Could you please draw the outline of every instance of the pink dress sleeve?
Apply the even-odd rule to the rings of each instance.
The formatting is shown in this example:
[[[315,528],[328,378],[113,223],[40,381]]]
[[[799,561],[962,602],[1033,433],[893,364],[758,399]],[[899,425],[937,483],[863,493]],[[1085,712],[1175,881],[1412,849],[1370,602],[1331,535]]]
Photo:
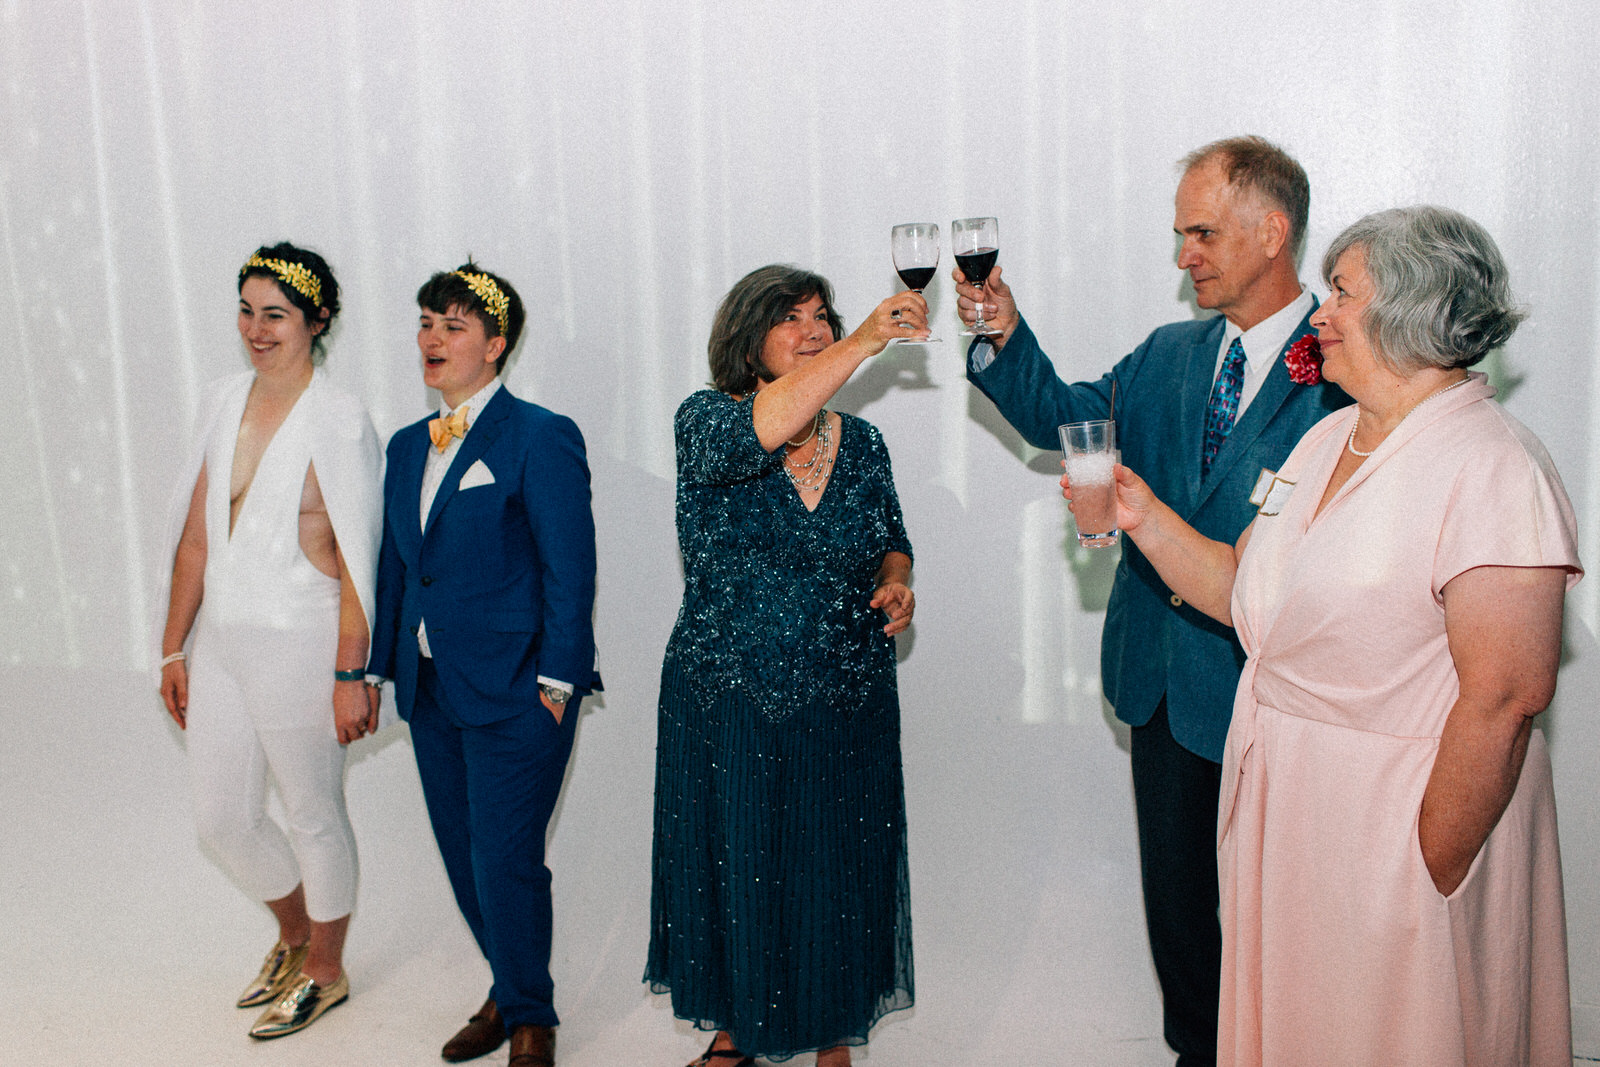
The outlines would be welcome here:
[[[1433,590],[1436,598],[1450,579],[1479,566],[1558,567],[1567,568],[1569,591],[1583,573],[1578,554],[1575,515],[1562,481],[1542,443],[1523,426],[1497,408],[1503,433],[1484,443],[1482,454],[1461,467],[1445,516],[1433,570]]]

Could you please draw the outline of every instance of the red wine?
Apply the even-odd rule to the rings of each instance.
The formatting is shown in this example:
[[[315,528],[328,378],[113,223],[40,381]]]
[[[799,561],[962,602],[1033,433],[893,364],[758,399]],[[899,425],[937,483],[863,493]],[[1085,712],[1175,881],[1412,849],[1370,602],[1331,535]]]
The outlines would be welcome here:
[[[935,266],[927,267],[912,267],[896,270],[900,278],[908,288],[920,292],[927,286],[932,279],[936,270]]]
[[[975,285],[982,285],[986,280],[996,261],[998,252],[997,248],[981,248],[971,253],[957,253],[955,256],[958,266],[968,281]]]

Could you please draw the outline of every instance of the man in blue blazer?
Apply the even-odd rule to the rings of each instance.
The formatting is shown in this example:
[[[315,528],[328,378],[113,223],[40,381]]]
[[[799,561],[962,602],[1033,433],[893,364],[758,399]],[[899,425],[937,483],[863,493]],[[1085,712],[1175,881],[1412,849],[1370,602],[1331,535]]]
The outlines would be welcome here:
[[[599,687],[592,624],[597,559],[584,442],[572,420],[511,396],[498,377],[525,321],[521,301],[507,282],[470,264],[435,276],[418,292],[424,382],[442,396],[440,414],[397,431],[388,445],[384,521],[368,682],[393,679],[398,714],[408,721],[431,823],[459,907],[493,972],[489,1001],[441,1052],[451,1062],[483,1056],[511,1038],[511,1067],[553,1067],[555,1014],[549,965],[552,928],[550,874],[544,862],[544,839],[570,754],[581,696]]]
[[[1312,332],[1308,320],[1317,300],[1300,285],[1296,267],[1308,216],[1309,186],[1303,169],[1286,153],[1258,137],[1239,137],[1208,144],[1187,156],[1176,197],[1175,229],[1183,241],[1176,265],[1191,275],[1197,304],[1220,315],[1162,326],[1099,380],[1068,385],[1060,379],[1018,310],[998,267],[981,291],[956,272],[961,313],[970,324],[979,299],[998,335],[970,347],[968,377],[1034,447],[1057,450],[1059,424],[1107,418],[1115,383],[1117,439],[1123,463],[1146,479],[1159,497],[1208,537],[1233,543],[1257,512],[1249,500],[1262,469],[1276,470],[1308,427],[1349,400],[1333,386],[1292,384],[1283,357],[1290,345]],[[1165,1037],[1184,1066],[1215,1063],[1221,942],[1215,845],[1220,764],[1243,654],[1233,632],[1189,607],[1169,590],[1133,544],[1124,541],[1102,635],[1102,684],[1119,718],[1132,726],[1132,766],[1147,927],[1163,997]],[[1237,406],[1232,424],[1221,409]]]

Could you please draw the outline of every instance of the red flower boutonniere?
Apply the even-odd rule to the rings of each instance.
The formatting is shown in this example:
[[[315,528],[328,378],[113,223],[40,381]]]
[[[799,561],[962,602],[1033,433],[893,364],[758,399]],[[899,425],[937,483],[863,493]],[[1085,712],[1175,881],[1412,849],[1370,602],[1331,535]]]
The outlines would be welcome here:
[[[1313,333],[1303,336],[1288,348],[1284,358],[1292,382],[1303,385],[1316,385],[1323,381],[1321,370],[1323,359],[1318,338]]]

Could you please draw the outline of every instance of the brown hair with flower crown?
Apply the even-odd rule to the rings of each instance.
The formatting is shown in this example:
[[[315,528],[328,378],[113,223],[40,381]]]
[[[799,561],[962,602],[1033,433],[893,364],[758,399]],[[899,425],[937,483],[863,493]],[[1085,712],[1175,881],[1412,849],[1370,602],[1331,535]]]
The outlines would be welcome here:
[[[259,247],[239,270],[237,287],[242,294],[242,286],[249,277],[260,276],[272,279],[283,294],[305,317],[314,334],[312,344],[314,362],[321,363],[325,356],[325,339],[340,309],[339,285],[326,261],[318,253],[281,241],[276,245]]]
[[[242,278],[251,267],[265,267],[281,280],[309,299],[320,308],[321,304],[320,282],[308,269],[301,264],[274,258],[266,258],[257,253],[252,255],[241,269]]]
[[[491,276],[485,273],[477,273],[458,270],[452,273],[462,278],[483,303],[486,311],[493,315],[499,324],[500,333],[503,337],[508,331],[508,313],[509,301]]]
[[[479,267],[470,260],[453,271],[435,273],[417,292],[417,302],[420,307],[438,314],[445,314],[453,308],[476,315],[483,324],[488,337],[505,337],[506,345],[496,363],[496,374],[500,373],[518,340],[525,320],[523,304],[515,290],[504,278]]]

